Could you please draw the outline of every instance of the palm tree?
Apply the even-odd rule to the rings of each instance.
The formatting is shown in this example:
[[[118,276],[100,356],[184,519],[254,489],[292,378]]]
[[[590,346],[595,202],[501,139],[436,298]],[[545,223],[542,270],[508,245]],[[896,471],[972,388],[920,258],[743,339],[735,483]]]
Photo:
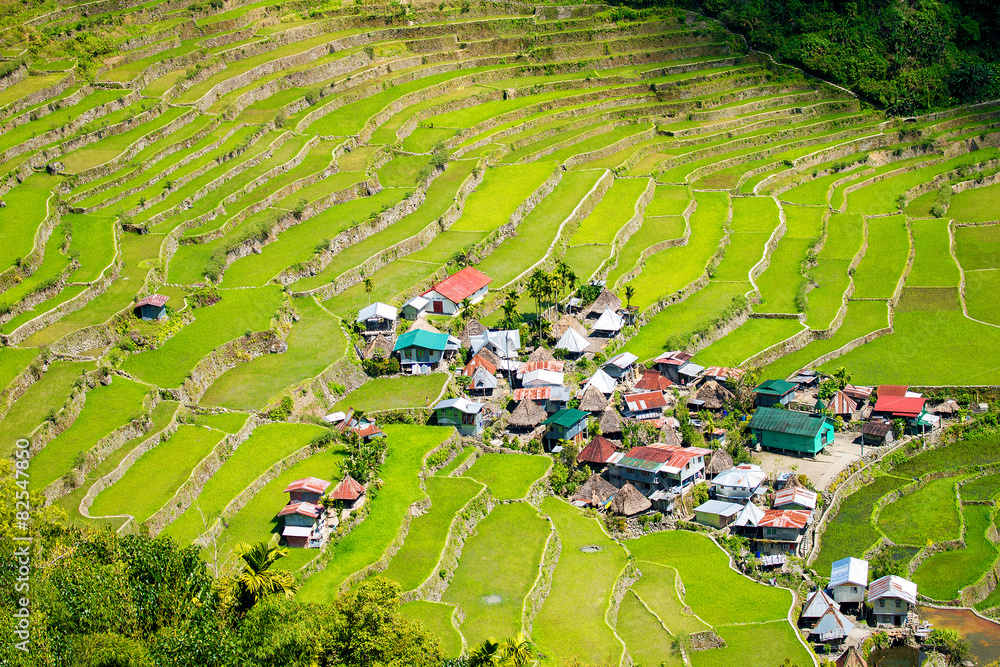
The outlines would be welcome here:
[[[536,302],[536,321],[541,321],[541,301],[545,296],[547,292],[547,274],[538,267],[532,273],[527,282],[527,292]]]
[[[509,291],[506,295],[502,307],[504,314],[504,319],[509,327],[514,327],[520,318],[517,309],[517,298],[513,291]]]
[[[484,639],[470,654],[468,663],[470,667],[500,667],[502,658],[500,652],[500,644],[492,639]]]
[[[536,657],[533,645],[529,642],[523,633],[519,633],[515,636],[509,637],[500,641],[490,638],[483,641],[472,651],[469,657],[469,667],[523,667]]]
[[[252,544],[244,543],[238,544],[234,551],[239,561],[239,570],[231,577],[231,584],[238,609],[242,612],[246,612],[263,598],[271,595],[282,594],[289,599],[293,596],[297,586],[291,572],[277,569],[270,569],[277,561],[289,554],[288,549],[278,546],[279,535],[274,534],[269,541],[263,541]]]
[[[363,283],[365,292],[370,295],[374,288],[374,280],[370,277],[365,278]]]
[[[834,377],[840,390],[843,390],[850,382],[852,378],[851,374],[842,366],[834,373]]]
[[[630,308],[630,304],[631,298],[633,298],[635,294],[635,288],[631,285],[626,285],[624,289],[624,294],[626,298],[627,302],[627,307]]]

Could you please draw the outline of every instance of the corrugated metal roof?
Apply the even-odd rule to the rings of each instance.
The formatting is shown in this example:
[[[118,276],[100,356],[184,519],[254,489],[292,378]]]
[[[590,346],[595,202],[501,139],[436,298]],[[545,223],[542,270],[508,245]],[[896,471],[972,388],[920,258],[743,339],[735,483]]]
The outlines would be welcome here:
[[[775,510],[766,510],[758,525],[762,527],[785,528],[793,528],[801,530],[808,524],[811,518],[811,512],[800,510]]]
[[[695,508],[695,512],[700,512],[709,514],[713,514],[721,516],[732,516],[738,514],[744,507],[735,503],[730,503],[718,500],[710,500]]]
[[[809,413],[762,407],[756,410],[747,427],[752,430],[756,429],[810,437],[815,437],[821,430],[824,424],[828,423],[827,417]]]
[[[168,296],[154,294],[143,298],[135,304],[134,309],[145,305],[151,305],[157,307],[162,307],[169,300]]]
[[[310,502],[297,502],[290,503],[280,510],[277,516],[282,517],[290,515],[300,515],[315,519],[320,515],[320,508]]]
[[[758,526],[759,522],[764,516],[764,510],[751,502],[748,502],[741,511],[733,523],[736,527],[754,527]]]
[[[491,374],[495,374],[497,370],[497,367],[482,356],[477,354],[470,361],[463,370],[462,374],[471,377],[478,368],[482,368]]]
[[[692,358],[691,354],[681,351],[670,351],[661,355],[654,360],[654,363],[668,365],[682,366]]]
[[[815,492],[799,487],[793,487],[784,489],[776,493],[774,501],[774,507],[779,508],[785,505],[791,504],[795,504],[812,509],[816,507],[817,495]]]
[[[584,462],[602,464],[606,463],[617,451],[613,443],[601,436],[596,436],[578,455],[577,462]]]
[[[891,431],[891,425],[887,423],[879,421],[871,421],[866,423],[862,427],[862,433],[866,435],[871,435],[879,437],[883,437]]]
[[[906,601],[910,604],[916,604],[917,598],[917,584],[896,575],[888,575],[872,582],[869,587],[868,594],[868,599],[870,603],[881,598],[898,598]]]
[[[623,352],[616,355],[607,361],[605,365],[611,365],[621,369],[626,369],[638,360],[637,356],[628,352]]]
[[[444,333],[435,333],[427,331],[423,329],[415,329],[399,336],[397,339],[393,349],[394,352],[411,347],[416,347],[430,350],[441,351],[445,350],[449,340],[449,335]]]
[[[804,619],[817,619],[822,617],[830,607],[839,608],[839,604],[830,597],[826,592],[821,589],[816,589],[807,599],[800,617]]]
[[[623,396],[629,410],[635,412],[658,409],[662,408],[666,406],[666,400],[662,392],[658,391],[653,391]]]
[[[653,370],[645,370],[640,379],[635,385],[635,390],[652,391],[664,391],[674,384],[660,372]]]
[[[354,501],[364,493],[364,487],[349,475],[346,475],[340,482],[330,496],[337,500],[347,500]]]
[[[542,400],[547,400],[551,397],[553,386],[542,386],[540,387],[532,387],[520,388],[513,391],[513,400],[520,401],[527,399],[535,401]]]
[[[760,467],[754,464],[744,464],[722,472],[717,475],[711,482],[713,486],[720,486],[752,490],[758,487],[767,480],[767,474],[762,471]]]
[[[778,396],[782,396],[796,389],[797,385],[782,379],[770,379],[757,386],[754,391],[762,394]]]
[[[890,395],[885,397],[880,393],[873,410],[876,412],[882,412],[890,414],[895,417],[917,417],[923,412],[926,399],[921,397],[911,397]]]
[[[302,479],[296,480],[292,482],[285,488],[284,493],[299,492],[307,492],[321,494],[329,487],[330,482],[314,477],[308,477]]]
[[[849,557],[833,562],[831,569],[831,575],[829,585],[831,588],[846,584],[862,586],[867,586],[868,582],[869,563],[865,560]]]
[[[397,319],[397,309],[391,305],[380,302],[376,302],[361,309],[356,320],[358,322],[363,322],[368,319],[376,317],[393,321]]]
[[[908,386],[904,385],[878,385],[878,393],[879,397],[894,396],[902,397],[905,396],[908,390]]]
[[[484,403],[473,402],[464,397],[455,397],[457,398],[446,399],[441,401],[434,406],[435,410],[439,409],[454,408],[465,414],[476,414],[485,407]]]
[[[589,413],[574,409],[569,408],[560,410],[552,415],[542,423],[546,425],[556,424],[565,428],[570,428],[584,419],[589,416]]]
[[[745,374],[745,370],[738,368],[713,366],[705,369],[703,376],[711,379],[722,380],[737,380]]]
[[[539,370],[562,373],[565,367],[565,362],[561,360],[544,360],[540,361],[531,361],[519,364],[517,371],[518,375],[521,376],[532,371]]]
[[[853,414],[858,408],[857,403],[843,391],[837,391],[829,401],[827,406],[834,414],[838,415]]]
[[[685,468],[691,460],[711,454],[711,450],[697,447],[684,448],[679,446],[661,443],[657,443],[650,445],[636,447],[630,450],[617,462],[618,466],[649,471],[661,469],[670,472],[677,472]]]
[[[539,386],[559,386],[563,384],[564,376],[563,372],[557,372],[540,369],[536,369],[524,374],[522,381],[522,385],[526,387]]]
[[[472,267],[466,267],[437,284],[430,291],[434,291],[456,304],[458,304],[464,299],[471,296],[480,289],[492,282],[492,278]]]

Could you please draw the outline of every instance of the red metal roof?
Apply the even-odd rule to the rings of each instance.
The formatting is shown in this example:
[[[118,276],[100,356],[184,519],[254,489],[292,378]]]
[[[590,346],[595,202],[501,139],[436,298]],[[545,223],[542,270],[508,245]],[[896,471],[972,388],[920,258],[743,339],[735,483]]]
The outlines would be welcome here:
[[[354,501],[364,493],[364,487],[349,475],[346,475],[335,488],[331,494],[331,497],[337,500],[347,500]]]
[[[662,408],[666,406],[666,400],[662,392],[658,391],[652,391],[623,396],[630,411],[634,412]]]
[[[784,489],[776,493],[774,501],[775,508],[779,508],[784,505],[793,504],[797,504],[810,509],[814,509],[817,501],[817,493],[800,487],[793,487]]]
[[[363,438],[380,436],[385,435],[375,423],[368,423],[359,427],[355,427],[352,429],[359,437]]]
[[[801,530],[808,524],[811,514],[810,512],[799,510],[775,510],[765,510],[763,518],[758,522],[758,526],[763,527],[786,528],[795,528]]]
[[[545,386],[543,387],[538,387],[520,388],[513,391],[513,400],[520,401],[527,399],[535,401],[551,399],[552,386]]]
[[[712,450],[698,447],[682,447],[674,445],[660,443],[656,443],[651,445],[636,447],[632,449],[623,457],[664,464],[667,468],[682,469],[691,460],[700,456],[710,455]]]
[[[879,385],[878,392],[879,397],[894,396],[903,397],[908,390],[908,386],[902,385]]]
[[[654,370],[645,370],[640,379],[635,385],[635,390],[648,391],[663,391],[673,385],[673,382],[659,372]]]
[[[693,355],[692,354],[680,351],[669,351],[654,360],[654,363],[681,366],[690,361]]]
[[[311,503],[305,502],[296,502],[287,504],[277,515],[280,517],[296,514],[306,516],[312,518],[318,518],[320,511],[319,507]]]
[[[492,282],[492,278],[472,267],[466,267],[442,281],[426,292],[434,291],[456,304],[458,304],[464,299],[471,296],[480,289]]]
[[[330,482],[314,477],[308,477],[291,482],[284,491],[284,493],[299,492],[307,492],[321,494],[329,487]]]
[[[561,373],[564,372],[565,362],[561,360],[546,360],[542,361],[531,361],[520,364],[517,372],[521,375],[528,373],[535,370],[542,370]]]
[[[615,445],[605,438],[601,436],[596,436],[590,442],[578,455],[577,459],[578,463],[591,463],[604,464],[616,451]]]
[[[880,391],[879,397],[874,407],[874,412],[881,412],[890,414],[894,417],[907,417],[914,418],[919,416],[923,410],[926,399],[922,397],[910,397],[894,395],[883,396]]]
[[[808,523],[811,516],[811,512],[802,510],[776,510],[773,509],[764,511],[764,517],[758,522],[758,526],[765,527],[790,528],[803,529]]]
[[[856,402],[843,391],[838,391],[830,400],[827,406],[834,414],[839,415],[851,414],[858,409]]]
[[[712,366],[706,369],[703,373],[703,377],[714,378],[718,380],[739,380],[745,373],[744,369],[737,368]]]
[[[865,401],[869,398],[873,390],[871,387],[857,386],[858,385],[847,384],[844,388],[843,392],[853,399]]]
[[[497,367],[482,356],[477,353],[464,368],[462,374],[471,377],[477,368],[482,367],[491,375],[496,373]]]
[[[143,298],[135,304],[134,309],[145,305],[152,305],[158,307],[162,307],[169,300],[168,296],[154,294]]]

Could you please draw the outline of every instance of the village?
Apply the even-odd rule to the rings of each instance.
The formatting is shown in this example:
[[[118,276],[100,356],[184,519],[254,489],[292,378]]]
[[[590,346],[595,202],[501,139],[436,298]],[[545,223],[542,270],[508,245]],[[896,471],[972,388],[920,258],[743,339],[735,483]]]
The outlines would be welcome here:
[[[553,349],[523,344],[525,329],[491,330],[473,318],[460,318],[487,294],[490,278],[468,266],[398,309],[378,302],[363,308],[355,317],[358,356],[404,374],[451,373],[460,392],[431,404],[433,424],[452,427],[471,445],[494,452],[547,454],[569,467],[567,482],[559,489],[575,507],[592,509],[615,521],[623,533],[680,528],[705,532],[721,540],[735,537],[746,558],[736,560],[741,571],[773,586],[777,573],[810,577],[803,560],[816,545],[826,486],[839,474],[862,460],[873,460],[902,439],[931,436],[961,412],[954,400],[933,404],[904,385],[855,386],[842,377],[827,378],[808,368],[789,378],[759,378],[744,369],[700,366],[688,352],[668,350],[644,366],[629,352],[608,353],[631,314],[618,297],[603,287],[590,305],[571,298],[552,325]],[[932,629],[917,613],[917,584],[894,574],[871,578],[868,561],[852,556],[834,562],[830,572],[816,573],[821,583],[801,602],[798,628],[817,653],[838,654],[837,667],[866,665],[860,649],[877,632],[882,641],[921,642]],[[300,479],[287,486],[288,503],[281,511],[282,535],[289,547],[323,548],[335,528],[365,504],[365,487],[348,475],[337,484],[314,478]],[[323,417],[345,436],[366,442],[385,435],[375,422],[348,410]],[[462,328],[450,334],[429,323],[427,315],[446,315]]]

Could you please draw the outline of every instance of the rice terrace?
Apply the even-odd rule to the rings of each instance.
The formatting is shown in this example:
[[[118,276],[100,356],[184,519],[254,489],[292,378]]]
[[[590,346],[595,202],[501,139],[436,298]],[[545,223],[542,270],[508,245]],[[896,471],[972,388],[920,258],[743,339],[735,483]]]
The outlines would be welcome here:
[[[901,104],[878,97],[871,81],[838,80],[819,64],[770,49],[724,1],[595,4],[445,1],[23,0],[0,10],[0,421],[4,522],[3,665],[603,665],[759,667],[881,664],[917,647],[952,664],[1000,659],[1000,514],[1000,102],[992,82],[977,96]],[[973,645],[934,613],[966,614],[987,626],[985,645]],[[31,598],[15,594],[17,540],[31,538]]]

